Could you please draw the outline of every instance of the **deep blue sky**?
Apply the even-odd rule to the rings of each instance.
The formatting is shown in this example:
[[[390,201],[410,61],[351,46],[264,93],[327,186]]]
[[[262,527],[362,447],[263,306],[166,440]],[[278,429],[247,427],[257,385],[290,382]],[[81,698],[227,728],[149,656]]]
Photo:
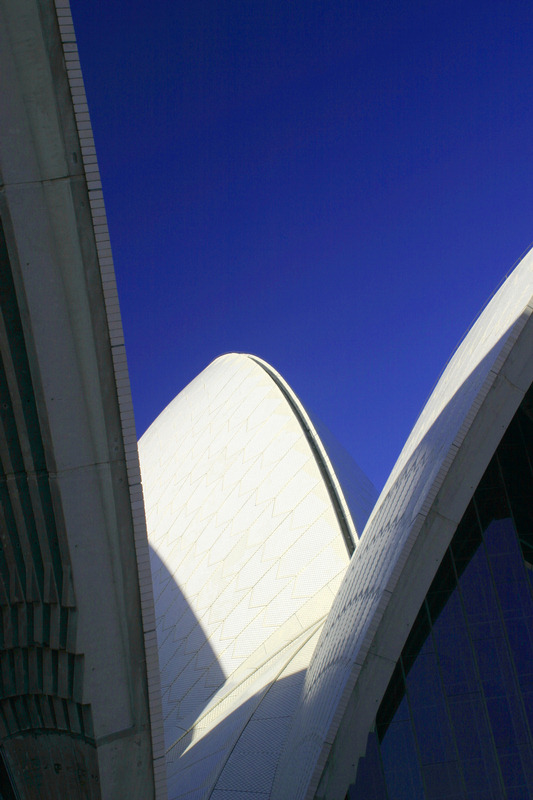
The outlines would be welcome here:
[[[314,414],[318,414],[380,489],[416,418],[451,353],[493,291],[533,239],[533,6],[529,2],[415,2],[280,0],[109,0],[105,3],[71,0],[102,177],[119,289],[139,436],[176,393],[217,355],[234,350],[256,353],[279,370]]]

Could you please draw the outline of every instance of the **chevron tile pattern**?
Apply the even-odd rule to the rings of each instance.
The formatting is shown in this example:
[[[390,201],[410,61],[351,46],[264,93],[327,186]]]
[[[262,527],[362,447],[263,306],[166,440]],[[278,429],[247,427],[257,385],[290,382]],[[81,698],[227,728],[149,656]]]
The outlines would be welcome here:
[[[170,798],[229,798],[242,789],[241,763],[254,763],[250,754],[258,747],[269,756],[261,758],[262,777],[254,770],[255,797],[267,796],[284,737],[317,636],[350,558],[328,487],[307,430],[286,395],[260,363],[246,355],[232,354],[220,357],[179,394],[144,435],[139,444],[152,562]]]

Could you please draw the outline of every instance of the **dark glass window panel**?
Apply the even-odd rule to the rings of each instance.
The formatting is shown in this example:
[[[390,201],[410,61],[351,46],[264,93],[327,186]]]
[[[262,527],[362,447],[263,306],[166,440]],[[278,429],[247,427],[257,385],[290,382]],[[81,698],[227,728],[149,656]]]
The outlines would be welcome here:
[[[426,600],[431,621],[434,623],[438,618],[455,588],[457,583],[452,557],[448,549],[443,559],[427,595]]]
[[[474,554],[482,543],[482,533],[476,509],[474,502],[471,502],[468,507],[461,521],[450,547],[458,577],[460,577],[470,562]]]
[[[525,711],[506,641],[498,639],[484,645],[492,644],[491,651],[487,650],[484,655],[484,660],[480,667],[480,675],[486,698],[494,736],[498,751],[507,752],[530,739],[529,729],[525,716]]]
[[[466,758],[461,761],[462,773],[468,799],[475,798],[491,800],[501,800],[504,793],[500,778],[499,773],[496,769],[493,761],[490,762],[490,770],[487,770],[487,763],[485,759],[481,758]]]
[[[400,704],[399,705],[395,715],[394,716],[395,721],[401,721],[405,720],[410,719],[410,712],[406,696],[404,695]]]
[[[407,676],[421,649],[427,641],[431,628],[430,622],[425,604],[421,608],[408,638],[402,654],[402,660],[406,676]]]
[[[521,495],[526,495],[529,488],[533,488],[528,457],[519,421],[516,417],[509,426],[503,439],[498,448],[496,459],[499,463],[507,493],[510,498]]]
[[[517,753],[518,749],[513,723],[508,700],[506,696],[488,698],[486,702],[493,735],[497,751],[499,755],[501,764],[501,757],[506,754]]]
[[[426,796],[427,800],[467,800],[466,792],[463,790],[460,772],[457,762],[453,761],[423,766],[422,771]]]
[[[482,528],[486,529],[493,520],[504,518],[509,516],[509,510],[505,492],[505,489],[497,460],[493,459],[483,477],[478,488],[475,493],[475,503]]]
[[[441,694],[441,688],[437,668],[436,657],[434,653],[420,654],[414,665],[410,674],[406,679],[409,704],[412,710],[414,708],[425,707],[431,704],[436,696]]]
[[[529,613],[508,621],[506,626],[507,634],[513,661],[520,686],[525,691],[533,690],[533,614]],[[526,607],[525,612],[529,611]]]
[[[533,475],[531,471],[530,460],[526,449],[520,423],[515,419],[509,428],[504,440],[498,450],[498,457],[507,494],[513,514],[516,519],[516,512],[520,507],[525,515],[524,519],[532,519],[533,513],[530,500],[533,490]]]
[[[527,792],[523,786],[515,788],[508,788],[506,791],[506,800],[524,800],[524,798],[528,799],[532,795],[528,795]]]
[[[527,795],[529,797],[533,797],[533,761],[530,741],[526,742],[520,742],[518,747],[521,763],[526,785],[528,790]]]
[[[475,641],[490,638],[501,635],[501,628],[498,610],[498,606],[484,547],[481,547],[475,554],[471,562],[466,569],[460,584],[460,589],[464,605],[468,629],[471,639]]]
[[[397,721],[403,720],[408,718],[408,712],[407,703],[405,699],[405,685],[401,663],[399,662],[396,666],[390,681],[388,689],[380,706],[376,719],[377,731],[381,742],[389,724],[398,713]],[[403,713],[399,714],[401,706],[403,709]]]
[[[533,534],[527,541],[523,538],[520,539],[520,543],[523,555],[526,565],[530,571],[533,566]],[[530,572],[529,578],[531,579],[533,577]]]
[[[530,746],[530,740],[529,727],[525,715],[521,694],[518,691],[513,693],[509,693],[507,697],[510,710],[515,738],[519,749],[524,745]],[[533,766],[533,754],[532,754],[531,762]]]
[[[517,543],[515,542],[516,549],[515,553],[504,553],[490,556],[490,564],[496,579],[497,594],[502,613],[505,620],[522,617],[524,612],[530,605],[530,591],[527,582],[527,577]]]
[[[503,793],[503,789],[498,778],[495,783],[486,772],[485,762],[481,759],[466,759],[462,761],[462,771],[466,789],[466,795],[469,800],[501,800]]]
[[[494,557],[500,557],[506,554],[511,554],[518,557],[520,553],[517,540],[516,533],[512,519],[508,516],[491,522],[483,532],[483,536],[490,563]]]
[[[524,403],[509,428],[503,441],[498,450],[498,456],[513,517],[518,534],[524,557],[528,562],[533,563],[533,505],[531,501],[533,494],[533,476],[531,455],[533,451],[533,425],[524,410]]]
[[[491,765],[494,761],[496,754],[491,732],[488,716],[482,696],[480,692],[476,694],[454,697],[449,700],[449,706],[458,754],[461,759],[480,759],[485,765],[485,770],[491,781],[495,780],[497,776],[497,769]]]
[[[509,679],[509,671],[505,656],[506,644],[503,637],[494,637],[476,641],[475,646],[480,678],[484,693],[487,698],[499,697],[515,689]]]
[[[366,753],[365,757],[360,759],[357,771],[357,776],[355,785],[351,790],[348,796],[350,800],[357,797],[364,798],[368,800],[388,800],[388,796],[386,787],[385,780],[381,766],[381,759],[378,739],[376,734],[371,732],[368,737]]]
[[[530,733],[533,737],[533,690],[522,691],[522,698],[524,706],[524,712],[526,716],[529,726]]]
[[[413,723],[415,728],[422,766],[450,759],[455,756],[450,724],[446,714],[444,703],[436,701],[433,705],[413,709]]]
[[[444,692],[449,697],[473,692],[478,689],[478,680],[471,646],[466,627],[463,611],[458,593],[453,593],[435,625],[433,631],[433,637],[438,657],[439,668]]]
[[[515,789],[520,789],[522,792],[522,797],[527,797],[527,787],[519,752],[514,753],[500,753],[499,758],[503,781],[506,790]]]
[[[423,800],[424,795],[417,754],[410,721],[392,722],[381,744],[383,767],[389,796],[395,800]]]
[[[454,760],[455,754],[450,724],[437,668],[436,655],[430,654],[420,654],[407,681],[407,692],[417,739],[419,752],[422,765]]]

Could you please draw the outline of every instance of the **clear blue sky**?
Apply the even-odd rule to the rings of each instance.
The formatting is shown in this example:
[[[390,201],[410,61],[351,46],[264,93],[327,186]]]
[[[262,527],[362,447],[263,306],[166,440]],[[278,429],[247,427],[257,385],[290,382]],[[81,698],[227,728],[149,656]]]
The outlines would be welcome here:
[[[71,0],[102,177],[118,282],[139,436],[176,393],[218,355],[232,350],[256,353],[279,370],[314,414],[321,418],[380,489],[416,418],[451,353],[493,291],[533,240],[533,7],[530,2],[415,2],[281,0],[118,0],[102,3]]]

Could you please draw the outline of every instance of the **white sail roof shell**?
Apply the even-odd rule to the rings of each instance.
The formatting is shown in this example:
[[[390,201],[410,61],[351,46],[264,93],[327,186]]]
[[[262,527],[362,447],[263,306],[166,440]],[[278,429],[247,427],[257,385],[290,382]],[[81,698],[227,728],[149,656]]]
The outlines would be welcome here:
[[[529,252],[491,300],[451,359],[416,424],[367,523],[329,615],[305,677],[305,685],[280,762],[272,792],[275,800],[337,796],[348,787],[382,696],[422,600],[470,498],[511,419],[533,379],[533,323],[533,252]],[[334,741],[338,747],[334,761],[327,764],[336,778],[329,781],[324,769]],[[349,731],[343,752],[342,730]]]
[[[352,521],[328,457],[300,403],[279,376],[265,363],[246,355],[230,354],[217,359],[175,398],[142,438],[139,447],[152,561],[170,797],[229,797],[228,791],[239,790],[252,776],[257,790],[259,764],[240,737],[255,730],[253,748],[262,754],[262,786],[269,791],[278,757],[316,637],[336,593],[348,561],[347,530],[356,539]],[[368,480],[361,483],[363,506],[372,494]]]

